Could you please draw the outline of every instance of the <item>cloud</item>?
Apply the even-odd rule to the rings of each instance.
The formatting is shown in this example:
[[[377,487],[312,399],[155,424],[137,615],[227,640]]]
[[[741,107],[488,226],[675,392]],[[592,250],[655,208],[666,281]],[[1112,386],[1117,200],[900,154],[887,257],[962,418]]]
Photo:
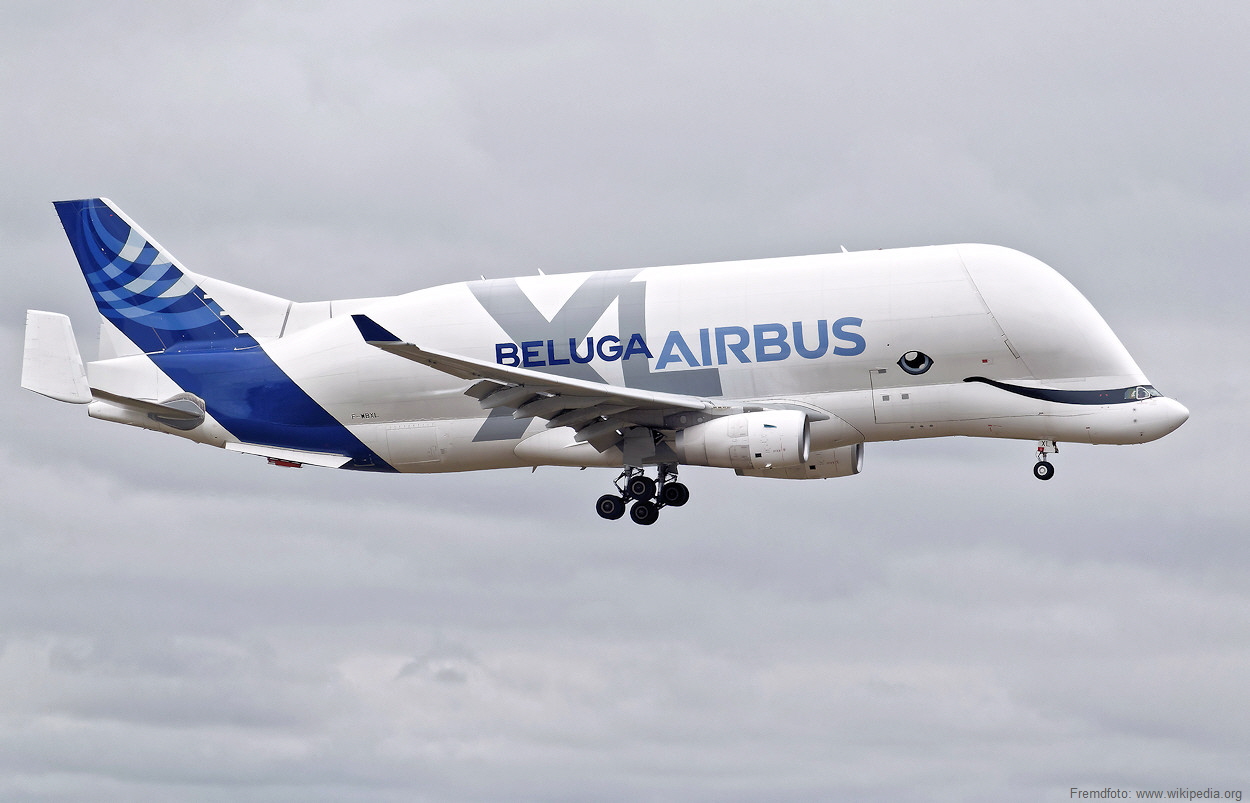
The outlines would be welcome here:
[[[0,334],[18,344],[27,307],[69,312],[89,357],[95,314],[48,202],[97,194],[113,198],[190,268],[296,300],[373,296],[466,279],[962,241],[998,242],[1052,263],[1095,303],[1158,387],[1189,405],[1193,419],[1164,441],[1130,448],[1064,446],[1045,488],[1030,477],[1031,443],[955,439],[869,444],[864,475],[812,483],[747,480],[709,469],[682,470],[694,499],[647,529],[601,522],[590,510],[612,473],[555,468],[397,478],[267,467],[264,462],[100,422],[17,388],[19,350],[0,351],[8,425],[0,441],[4,535],[0,543],[0,796],[31,799],[449,800],[696,799],[1032,800],[1088,786],[1237,785],[1245,734],[1247,511],[1239,475],[1246,234],[1245,17],[1236,6],[1103,8],[716,5],[585,7],[576,4],[296,6],[236,2],[205,10],[120,4],[13,8],[0,35],[9,68],[0,77],[5,189],[0,228],[8,284]]]

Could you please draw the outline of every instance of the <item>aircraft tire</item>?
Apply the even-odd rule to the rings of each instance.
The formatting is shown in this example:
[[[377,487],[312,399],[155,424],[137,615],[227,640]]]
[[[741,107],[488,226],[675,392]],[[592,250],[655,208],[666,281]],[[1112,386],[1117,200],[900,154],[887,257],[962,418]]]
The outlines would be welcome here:
[[[647,477],[639,475],[630,479],[627,488],[630,497],[639,500],[649,500],[654,497],[656,489],[656,485],[655,481]]]
[[[662,488],[660,493],[661,501],[668,506],[679,507],[684,505],[689,501],[690,495],[689,489],[682,483],[674,482],[665,484]]]
[[[1033,470],[1034,476],[1040,480],[1050,480],[1054,475],[1054,466],[1047,461],[1038,461],[1034,466]]]
[[[626,508],[624,500],[614,495],[608,494],[600,497],[596,504],[596,511],[600,517],[609,520],[615,520],[620,518],[624,515]]]
[[[630,509],[630,518],[636,523],[642,525],[652,525],[658,518],[659,508],[655,503],[648,500],[641,500],[636,502]]]

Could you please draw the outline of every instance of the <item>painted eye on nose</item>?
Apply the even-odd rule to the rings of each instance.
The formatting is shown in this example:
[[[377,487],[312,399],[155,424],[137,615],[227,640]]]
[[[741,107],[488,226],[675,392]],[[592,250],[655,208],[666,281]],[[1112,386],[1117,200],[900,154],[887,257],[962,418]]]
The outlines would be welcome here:
[[[897,363],[902,370],[907,373],[913,375],[917,375],[925,373],[933,364],[932,358],[922,352],[916,351],[909,351],[902,356]]]

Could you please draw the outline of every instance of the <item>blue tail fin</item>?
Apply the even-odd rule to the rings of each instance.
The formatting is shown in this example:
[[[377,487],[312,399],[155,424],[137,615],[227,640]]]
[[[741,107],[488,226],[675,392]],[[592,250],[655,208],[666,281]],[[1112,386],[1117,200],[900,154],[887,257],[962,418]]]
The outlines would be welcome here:
[[[255,340],[205,292],[180,264],[106,198],[63,201],[54,204],[100,313],[145,353],[156,353],[175,347],[239,349],[257,345]]]

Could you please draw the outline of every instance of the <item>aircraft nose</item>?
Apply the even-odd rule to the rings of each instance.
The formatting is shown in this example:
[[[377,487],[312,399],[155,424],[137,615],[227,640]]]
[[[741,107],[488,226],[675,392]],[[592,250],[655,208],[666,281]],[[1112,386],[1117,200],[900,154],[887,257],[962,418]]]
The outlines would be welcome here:
[[[1176,400],[1159,395],[1151,397],[1130,405],[1123,411],[1127,417],[1120,419],[1121,428],[1118,433],[1128,440],[1114,442],[1145,443],[1164,437],[1181,426],[1189,417],[1189,410]],[[1109,427],[1101,434],[1106,437],[1110,437],[1114,427]],[[1107,440],[1095,442],[1113,442]]]
[[[1149,440],[1161,438],[1179,428],[1189,417],[1189,410],[1178,401],[1167,397],[1157,397],[1148,400],[1138,408],[1136,415],[1142,430],[1141,434]]]
[[[1165,398],[1163,401],[1167,403],[1164,408],[1163,420],[1167,428],[1165,434],[1173,431],[1179,427],[1189,419],[1189,411],[1182,403],[1170,398]]]

